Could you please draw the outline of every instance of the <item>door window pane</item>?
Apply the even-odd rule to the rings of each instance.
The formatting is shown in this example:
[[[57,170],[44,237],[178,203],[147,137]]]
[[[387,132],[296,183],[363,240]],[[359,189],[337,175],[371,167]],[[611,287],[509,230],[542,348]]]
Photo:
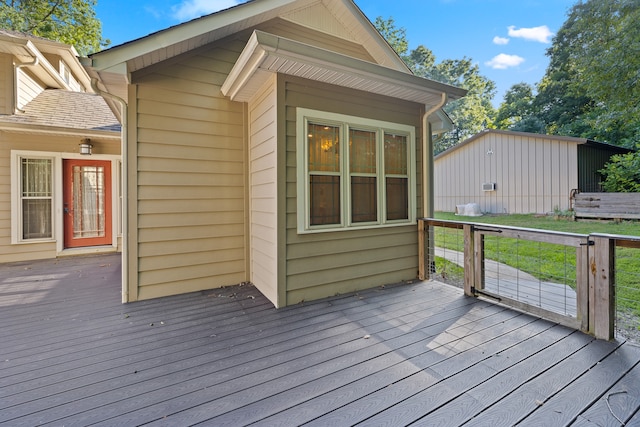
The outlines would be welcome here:
[[[103,237],[105,234],[105,205],[104,168],[97,166],[73,166],[73,234],[74,238],[89,237]]]
[[[35,159],[21,158],[21,191],[22,223],[22,239],[40,239],[52,237],[52,159]]]

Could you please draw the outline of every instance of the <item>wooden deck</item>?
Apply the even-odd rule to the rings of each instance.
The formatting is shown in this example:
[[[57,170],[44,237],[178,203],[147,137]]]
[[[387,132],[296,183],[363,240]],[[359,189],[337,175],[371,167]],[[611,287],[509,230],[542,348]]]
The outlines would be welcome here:
[[[640,348],[627,343],[597,341],[584,334],[488,302],[464,296],[460,289],[430,281],[396,285],[275,310],[254,287],[247,285],[121,305],[119,255],[106,255],[0,266],[0,425],[16,426],[51,425],[153,425],[272,426],[314,425],[431,426],[558,426],[562,425],[601,426],[640,425]]]

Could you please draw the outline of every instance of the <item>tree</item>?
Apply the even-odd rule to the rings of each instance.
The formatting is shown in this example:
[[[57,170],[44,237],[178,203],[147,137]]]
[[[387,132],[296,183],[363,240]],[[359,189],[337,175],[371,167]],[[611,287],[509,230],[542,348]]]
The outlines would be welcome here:
[[[478,65],[473,63],[471,58],[465,58],[456,60],[448,59],[438,63],[432,51],[422,45],[410,51],[405,29],[396,27],[392,18],[385,20],[378,16],[375,22],[376,27],[412,71],[416,75],[463,88],[468,90],[468,94],[461,99],[448,103],[444,108],[455,124],[455,129],[434,141],[434,150],[436,154],[454,145],[491,125],[496,112],[491,103],[496,91],[494,82],[481,75]]]
[[[640,87],[638,73],[640,66],[640,3],[636,0],[581,0],[572,7],[565,22],[554,39],[553,44],[547,53],[550,57],[550,63],[545,76],[538,86],[538,95],[535,101],[540,116],[546,124],[549,133],[589,138],[631,148],[640,137],[640,107],[637,100],[640,96]]]
[[[3,28],[26,33],[74,46],[79,54],[83,55],[100,50],[100,48],[109,44],[109,40],[102,40],[101,33],[101,21],[96,17],[95,10],[96,0],[2,0],[0,4],[0,24]]]
[[[498,109],[495,121],[495,128],[523,132],[537,133],[546,134],[545,123],[538,117],[534,103],[535,99],[533,87],[530,84],[522,82],[514,85],[506,92],[503,101]]]

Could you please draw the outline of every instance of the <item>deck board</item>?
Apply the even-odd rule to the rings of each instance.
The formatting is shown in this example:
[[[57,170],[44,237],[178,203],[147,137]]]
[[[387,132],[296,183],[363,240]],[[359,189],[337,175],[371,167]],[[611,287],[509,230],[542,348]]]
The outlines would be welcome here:
[[[608,395],[613,412],[630,425],[640,417],[640,349],[624,342],[602,342],[574,330],[481,300],[464,296],[459,289],[435,282],[415,282],[381,287],[276,310],[251,284],[127,304],[120,304],[120,260],[117,254],[0,265],[0,425],[166,425],[170,426],[203,425],[355,425],[513,425],[619,425],[604,401]]]

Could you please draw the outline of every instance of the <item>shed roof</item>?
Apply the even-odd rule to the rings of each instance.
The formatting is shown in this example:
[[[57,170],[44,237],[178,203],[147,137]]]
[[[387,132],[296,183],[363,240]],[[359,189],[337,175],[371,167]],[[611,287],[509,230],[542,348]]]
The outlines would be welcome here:
[[[487,129],[472,136],[458,144],[436,155],[434,159],[437,159],[451,154],[463,147],[476,141],[488,135],[493,134],[509,135],[524,138],[534,138],[552,141],[565,141],[574,143],[577,145],[586,145],[611,151],[615,153],[627,153],[634,150],[610,144],[599,142],[591,139],[556,135],[540,134],[524,132],[511,131],[492,129]]]

